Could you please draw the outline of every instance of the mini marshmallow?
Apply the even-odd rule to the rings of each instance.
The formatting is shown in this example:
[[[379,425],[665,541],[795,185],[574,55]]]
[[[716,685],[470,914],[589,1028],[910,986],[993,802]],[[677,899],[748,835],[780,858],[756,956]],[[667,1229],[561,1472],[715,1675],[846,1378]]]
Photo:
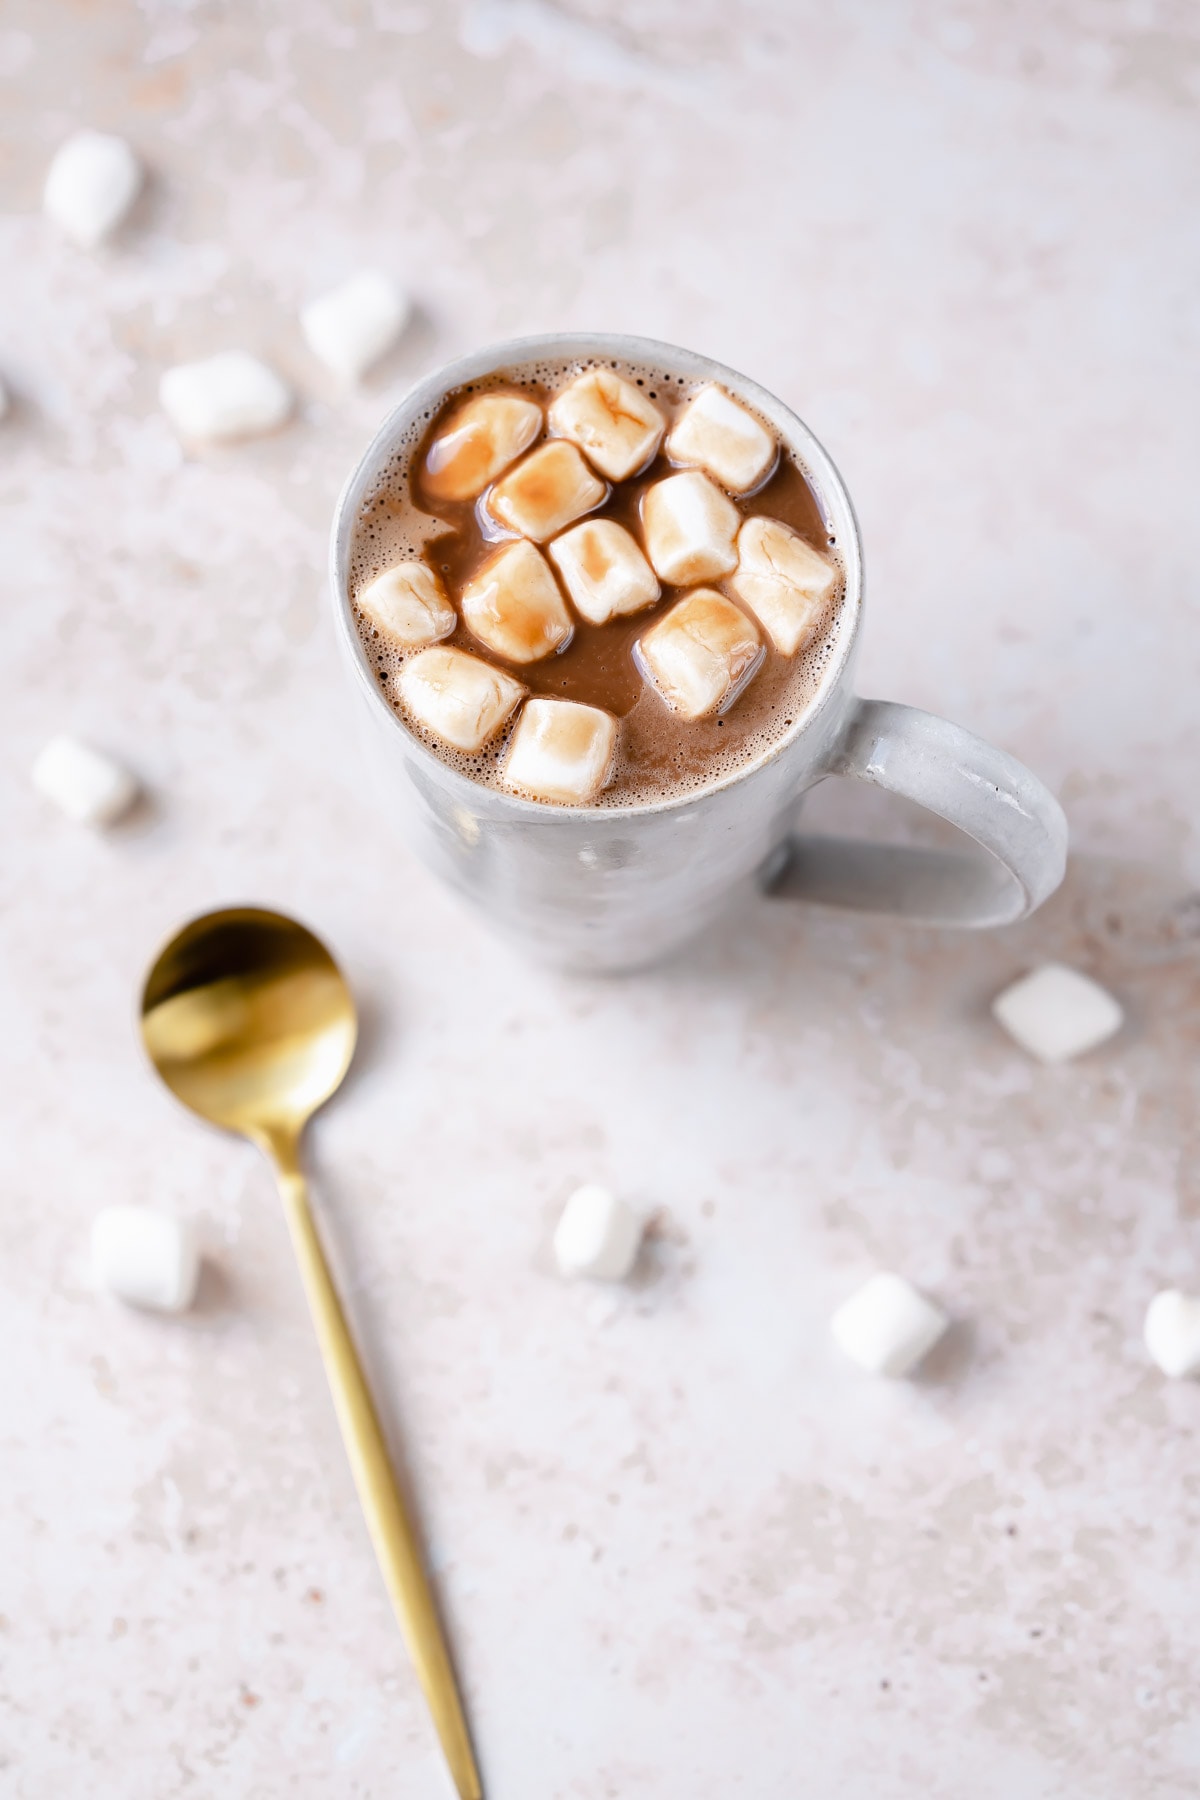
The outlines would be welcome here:
[[[713,590],[701,588],[681,599],[639,640],[634,653],[646,677],[675,712],[688,721],[726,710],[750,681],[763,657],[762,639],[753,622],[735,604]]]
[[[532,444],[544,426],[541,407],[525,397],[491,392],[472,399],[455,409],[432,442],[426,455],[423,473],[424,488],[434,501],[463,501],[477,496]]]
[[[499,730],[525,694],[525,688],[511,676],[476,657],[454,648],[439,645],[419,652],[404,663],[393,679],[401,701],[415,720],[448,745],[469,755],[478,752]]]
[[[188,442],[224,442],[269,433],[281,425],[291,411],[292,398],[288,387],[268,365],[249,353],[232,351],[168,369],[159,383],[159,402],[179,436]]]
[[[463,588],[461,600],[463,618],[473,635],[495,653],[519,664],[541,660],[565,644],[573,630],[570,616],[552,571],[541,552],[527,540],[505,544],[489,558]]]
[[[1200,1300],[1172,1288],[1157,1293],[1149,1305],[1144,1326],[1144,1340],[1151,1358],[1165,1375],[1174,1379],[1200,1374]]]
[[[594,706],[559,699],[531,698],[526,704],[513,735],[502,774],[506,786],[529,794],[540,800],[570,804],[585,804],[601,791],[611,777],[618,725],[610,714]]]
[[[130,145],[121,137],[85,129],[68,138],[51,161],[43,193],[43,209],[67,237],[82,248],[94,248],[115,230],[132,206],[142,184],[142,166]]]
[[[568,1277],[584,1277],[597,1280],[621,1281],[630,1273],[636,1259],[642,1235],[642,1222],[626,1203],[601,1186],[586,1185],[573,1192],[567,1201],[554,1234],[554,1253],[560,1273]]]
[[[395,342],[411,314],[410,300],[387,275],[371,269],[355,275],[335,289],[304,306],[300,315],[301,328],[311,350],[332,372],[348,384],[356,383]]]
[[[829,592],[835,580],[835,569],[794,531],[779,521],[763,517],[751,517],[744,522],[737,537],[738,565],[729,580],[729,587],[763,626],[776,650],[787,656],[793,656],[814,637],[825,615]]]
[[[548,551],[579,614],[590,623],[600,626],[615,617],[637,612],[657,601],[661,592],[659,583],[632,535],[613,520],[586,520],[554,540]]]
[[[60,735],[49,741],[37,757],[31,772],[35,787],[73,821],[95,827],[102,827],[113,823],[131,807],[139,792],[136,778],[120,763],[70,736]]]
[[[772,436],[756,418],[714,383],[702,388],[678,418],[667,440],[665,450],[672,461],[702,468],[731,493],[743,494],[761,483],[777,456],[777,446]]]
[[[950,1324],[946,1315],[897,1274],[879,1272],[858,1289],[834,1314],[829,1328],[840,1349],[868,1373],[900,1378],[914,1369],[940,1339]]]
[[[543,542],[606,499],[607,485],[594,474],[574,444],[552,439],[532,452],[492,488],[486,502],[489,513],[503,526],[537,542]]]
[[[453,633],[458,622],[456,613],[446,596],[439,576],[422,560],[410,560],[386,569],[355,596],[356,604],[384,636],[407,648],[414,648],[439,641]]]
[[[666,423],[658,409],[635,387],[608,369],[592,369],[581,375],[556,396],[548,410],[551,429],[578,445],[597,469],[612,482],[626,479],[645,466],[657,451]]]
[[[736,538],[741,518],[734,504],[701,472],[685,472],[654,484],[644,493],[641,504],[642,520],[649,559],[661,580],[677,586],[716,579],[731,572],[737,564]]]
[[[1110,993],[1088,977],[1062,964],[1046,963],[1005,990],[993,1001],[992,1012],[999,1023],[1026,1052],[1046,1065],[1057,1064],[1090,1051],[1111,1037],[1123,1023],[1123,1009]]]
[[[94,1219],[91,1235],[93,1281],[98,1287],[135,1306],[175,1313],[185,1310],[194,1299],[199,1273],[199,1258],[193,1234],[185,1223],[148,1208],[122,1205],[105,1208]]]

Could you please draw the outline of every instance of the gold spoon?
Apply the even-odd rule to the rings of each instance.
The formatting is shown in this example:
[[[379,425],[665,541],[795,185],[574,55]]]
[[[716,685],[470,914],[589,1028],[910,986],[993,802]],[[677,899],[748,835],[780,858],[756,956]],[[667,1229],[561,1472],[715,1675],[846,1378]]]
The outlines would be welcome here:
[[[378,1561],[461,1800],[481,1800],[482,1792],[455,1678],[411,1523],[397,1489],[380,1426],[314,1225],[299,1159],[300,1137],[309,1118],[339,1087],[353,1056],[357,1026],[354,1002],[343,976],[324,945],[300,924],[270,911],[238,907],[205,915],[183,928],[161,952],[146,981],[141,1004],[142,1038],[155,1069],[179,1100],[204,1119],[253,1140],[272,1161],[350,1464]]]

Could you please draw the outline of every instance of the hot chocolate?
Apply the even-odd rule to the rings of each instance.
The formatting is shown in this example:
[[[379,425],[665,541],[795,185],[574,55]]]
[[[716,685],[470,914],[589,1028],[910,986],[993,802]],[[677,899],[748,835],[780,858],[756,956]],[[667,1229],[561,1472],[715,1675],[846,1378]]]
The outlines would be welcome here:
[[[843,574],[819,498],[788,449],[742,400],[718,385],[612,359],[517,368],[462,388],[414,429],[359,509],[349,585],[359,634],[386,696],[409,729],[443,760],[485,785],[551,804],[622,807],[698,791],[736,772],[785,736],[815,698],[836,638]]]

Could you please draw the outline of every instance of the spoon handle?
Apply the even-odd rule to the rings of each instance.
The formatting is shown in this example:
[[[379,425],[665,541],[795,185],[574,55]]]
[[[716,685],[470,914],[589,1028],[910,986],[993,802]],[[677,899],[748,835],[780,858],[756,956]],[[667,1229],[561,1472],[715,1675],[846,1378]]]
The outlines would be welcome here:
[[[303,1175],[284,1168],[276,1168],[286,1216],[355,1483],[383,1577],[434,1722],[460,1800],[482,1800],[482,1789],[449,1655],[412,1526],[396,1486],[378,1419],[315,1228]]]

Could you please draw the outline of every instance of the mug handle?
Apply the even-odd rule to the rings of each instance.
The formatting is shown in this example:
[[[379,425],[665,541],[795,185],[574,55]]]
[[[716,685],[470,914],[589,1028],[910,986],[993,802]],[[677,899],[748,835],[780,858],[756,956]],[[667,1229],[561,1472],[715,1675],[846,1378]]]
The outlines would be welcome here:
[[[829,773],[867,782],[915,802],[957,827],[986,854],[831,837],[797,836],[790,838],[764,871],[764,885],[771,894],[863,911],[890,914],[927,924],[981,929],[1011,923],[1030,914],[1059,887],[1065,868],[1069,828],[1061,806],[1045,786],[1017,760],[952,722],[901,703],[859,699],[853,702],[844,732],[827,766]]]

